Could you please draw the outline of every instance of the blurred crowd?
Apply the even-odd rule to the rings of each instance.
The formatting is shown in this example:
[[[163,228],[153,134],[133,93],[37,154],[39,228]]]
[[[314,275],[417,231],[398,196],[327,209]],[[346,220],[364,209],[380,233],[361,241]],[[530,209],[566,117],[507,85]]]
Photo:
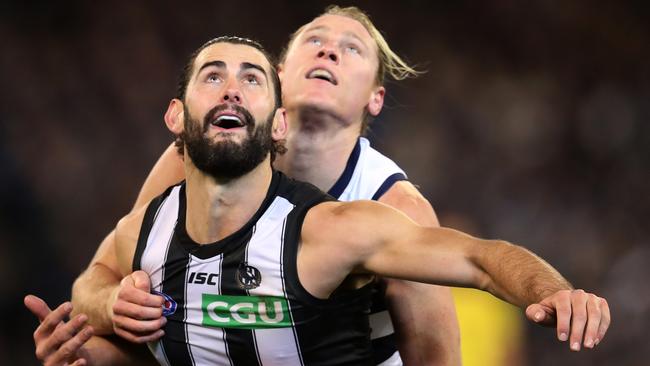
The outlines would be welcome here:
[[[394,49],[426,73],[416,79],[387,85],[386,108],[371,125],[370,140],[401,165],[435,207],[443,226],[455,227],[483,237],[501,238],[523,245],[544,257],[577,287],[589,289],[609,299],[614,321],[606,340],[595,352],[569,353],[568,347],[558,346],[553,334],[527,325],[525,361],[530,365],[643,365],[650,359],[647,341],[650,337],[650,194],[650,25],[643,2],[513,1],[410,1],[394,2],[353,2],[368,12]],[[119,4],[104,2],[8,1],[0,5],[0,175],[0,308],[3,324],[0,333],[0,364],[35,365],[31,335],[37,323],[22,305],[22,298],[28,291],[41,295],[53,306],[69,298],[70,284],[89,261],[97,245],[121,216],[128,212],[151,165],[172,139],[161,118],[175,89],[178,73],[189,53],[209,38],[221,35],[239,35],[258,39],[277,55],[293,31],[319,13],[329,2],[196,2],[136,1]]]

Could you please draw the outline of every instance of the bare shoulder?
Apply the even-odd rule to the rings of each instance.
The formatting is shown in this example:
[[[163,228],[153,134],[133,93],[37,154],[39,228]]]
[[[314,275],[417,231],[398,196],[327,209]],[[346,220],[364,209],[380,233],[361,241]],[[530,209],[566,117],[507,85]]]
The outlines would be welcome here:
[[[421,225],[426,226],[439,226],[438,219],[432,206],[429,202],[419,191],[413,184],[408,181],[398,181],[389,190],[380,197],[378,201],[394,208],[402,212]]]

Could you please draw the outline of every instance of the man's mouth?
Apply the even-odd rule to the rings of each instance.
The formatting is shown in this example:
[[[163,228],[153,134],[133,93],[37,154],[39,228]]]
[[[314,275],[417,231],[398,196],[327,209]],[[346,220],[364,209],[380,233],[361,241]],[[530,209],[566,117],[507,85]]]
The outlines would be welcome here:
[[[245,125],[244,121],[239,117],[235,115],[225,114],[219,116],[214,120],[209,123],[213,126],[218,127],[224,129],[229,129],[241,127],[244,127]]]
[[[307,76],[306,74],[307,79],[318,79],[327,81],[333,84],[333,85],[337,85],[338,84],[337,80],[333,74],[329,71],[321,68],[316,68],[307,73]]]

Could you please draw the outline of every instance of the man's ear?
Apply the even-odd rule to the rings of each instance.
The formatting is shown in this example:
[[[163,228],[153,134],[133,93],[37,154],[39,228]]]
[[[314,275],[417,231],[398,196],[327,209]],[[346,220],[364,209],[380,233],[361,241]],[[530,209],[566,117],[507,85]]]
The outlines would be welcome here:
[[[164,116],[165,123],[170,131],[175,135],[179,135],[183,132],[184,128],[184,113],[183,102],[175,98],[170,101],[168,108]]]
[[[371,93],[369,100],[368,107],[368,111],[371,116],[376,116],[380,113],[383,106],[384,99],[385,93],[385,89],[382,85],[373,90]]]
[[[275,112],[273,120],[272,133],[272,137],[274,141],[278,141],[286,139],[288,131],[288,126],[286,116],[286,108],[278,108]]]

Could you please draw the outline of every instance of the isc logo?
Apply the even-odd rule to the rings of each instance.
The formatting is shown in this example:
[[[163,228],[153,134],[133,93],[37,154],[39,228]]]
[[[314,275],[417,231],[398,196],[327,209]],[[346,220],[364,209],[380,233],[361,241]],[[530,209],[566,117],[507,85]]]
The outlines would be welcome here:
[[[201,284],[217,285],[216,279],[219,275],[214,273],[196,272],[192,272],[188,280],[188,283]]]
[[[275,328],[290,327],[291,323],[288,311],[288,307],[287,300],[281,297],[263,296],[231,296],[208,294],[203,294],[202,299],[203,325],[225,328],[243,328],[247,329],[264,328]]]

